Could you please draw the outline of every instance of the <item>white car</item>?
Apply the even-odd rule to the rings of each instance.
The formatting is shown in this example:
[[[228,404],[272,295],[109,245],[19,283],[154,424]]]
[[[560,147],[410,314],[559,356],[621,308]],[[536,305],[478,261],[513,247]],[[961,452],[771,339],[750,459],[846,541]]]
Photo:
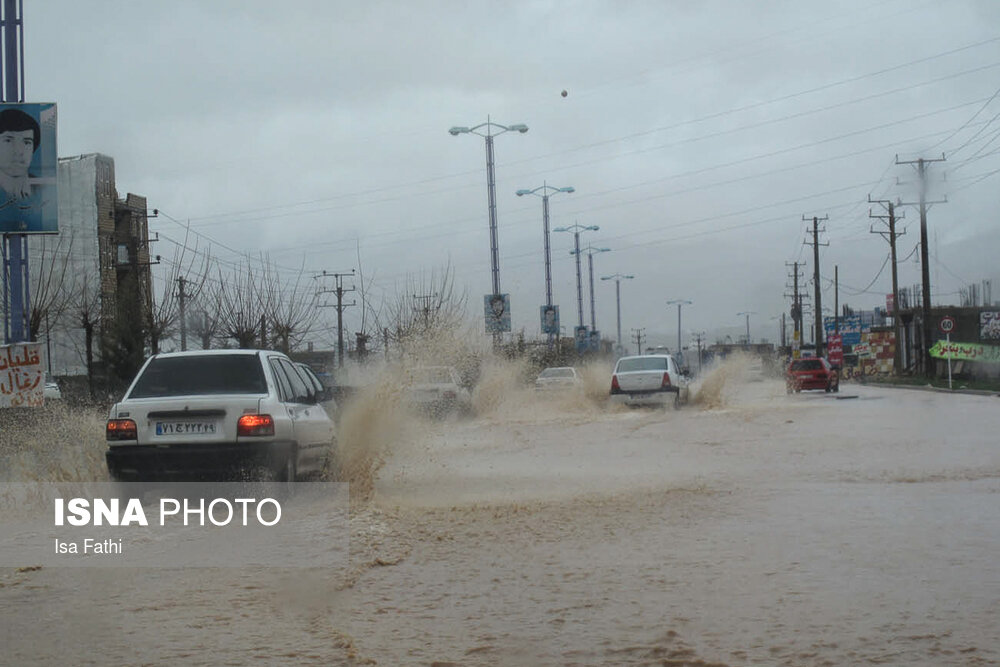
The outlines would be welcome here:
[[[293,482],[299,474],[322,471],[332,453],[335,425],[320,404],[322,396],[297,366],[281,352],[257,350],[204,350],[153,355],[146,361],[122,399],[111,408],[106,427],[106,461],[110,476],[115,480],[142,481],[157,479],[223,479],[238,475]]]
[[[469,415],[472,411],[472,402],[471,393],[461,384],[457,371],[449,366],[415,367],[406,373],[405,382],[407,386],[404,397],[406,404],[417,411],[435,418],[443,418],[453,414]]]
[[[617,362],[612,376],[610,394],[611,402],[633,406],[647,405],[677,407],[689,401],[689,389],[687,375],[682,373],[672,355],[661,354],[622,357]]]
[[[543,390],[563,390],[570,389],[582,386],[582,380],[574,367],[551,367],[545,369],[539,374],[534,383],[536,389]]]
[[[59,386],[55,381],[49,381],[45,383],[43,391],[43,396],[45,400],[62,400],[62,395]]]

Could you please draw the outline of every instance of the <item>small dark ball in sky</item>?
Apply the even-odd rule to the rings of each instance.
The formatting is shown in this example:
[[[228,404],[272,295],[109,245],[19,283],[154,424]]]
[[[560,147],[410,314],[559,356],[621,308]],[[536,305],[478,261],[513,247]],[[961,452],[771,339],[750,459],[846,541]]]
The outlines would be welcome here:
[[[565,90],[564,90],[561,92],[561,96],[565,98],[566,96],[567,98],[568,92]]]

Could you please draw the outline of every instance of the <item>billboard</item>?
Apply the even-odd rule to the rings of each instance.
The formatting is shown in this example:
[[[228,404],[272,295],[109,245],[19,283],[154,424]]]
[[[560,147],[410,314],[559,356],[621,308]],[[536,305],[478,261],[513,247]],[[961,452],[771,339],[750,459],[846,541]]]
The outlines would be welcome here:
[[[543,304],[540,308],[541,331],[545,334],[559,335],[560,331],[559,312],[559,307],[556,305],[548,306]]]
[[[21,407],[36,407],[44,404],[43,396],[45,370],[42,364],[41,343],[20,343],[0,347],[0,408]]]
[[[56,105],[52,103],[33,103],[29,104],[0,104],[0,233],[58,233],[58,225],[56,123]]]
[[[511,327],[509,294],[488,294],[484,296],[484,307],[485,325],[486,333],[496,333],[511,332]]]
[[[840,317],[839,321],[832,317],[826,316],[823,321],[825,333],[827,338],[836,333],[837,327],[841,336],[843,346],[851,346],[859,344],[861,340],[862,333],[866,333],[871,330],[871,324],[862,321],[862,317],[858,315],[848,316]]]

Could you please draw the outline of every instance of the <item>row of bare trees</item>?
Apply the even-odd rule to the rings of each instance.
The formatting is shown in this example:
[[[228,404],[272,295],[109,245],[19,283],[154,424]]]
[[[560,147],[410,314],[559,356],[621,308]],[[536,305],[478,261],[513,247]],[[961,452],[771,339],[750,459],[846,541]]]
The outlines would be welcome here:
[[[229,347],[247,348],[266,347],[289,352],[330,329],[330,324],[320,322],[319,284],[301,267],[296,271],[276,265],[267,255],[245,256],[235,262],[217,260],[186,237],[172,257],[163,259],[157,270],[151,299],[135,293],[137,282],[118,281],[116,291],[103,284],[93,252],[79,246],[70,232],[32,240],[30,340],[61,339],[77,354],[93,384],[96,359],[102,359],[110,381],[129,381],[147,353],[194,348]],[[408,279],[376,304],[370,297],[371,287],[361,276],[361,333],[403,350],[424,344],[432,332],[461,331],[466,323],[466,296],[455,287],[453,269],[446,268]]]

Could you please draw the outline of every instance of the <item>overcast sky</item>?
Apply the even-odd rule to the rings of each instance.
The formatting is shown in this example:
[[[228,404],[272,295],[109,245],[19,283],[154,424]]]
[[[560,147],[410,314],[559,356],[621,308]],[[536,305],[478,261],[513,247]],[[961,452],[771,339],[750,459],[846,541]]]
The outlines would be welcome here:
[[[501,288],[511,294],[514,328],[536,336],[544,289],[541,198],[514,196],[518,189],[573,186],[577,192],[551,197],[551,225],[599,225],[582,242],[613,250],[595,256],[597,326],[607,337],[615,334],[615,285],[598,277],[619,272],[636,276],[622,285],[622,329],[644,328],[651,342],[674,343],[677,321],[672,299],[685,299],[683,330],[738,337],[750,310],[752,335],[776,340],[794,261],[804,262],[807,290],[814,266],[802,216],[828,216],[820,256],[824,306],[832,309],[834,265],[839,266],[840,302],[859,308],[882,306],[891,287],[887,241],[870,231],[868,197],[915,199],[914,169],[894,160],[948,157],[929,167],[933,196],[949,199],[929,212],[934,303],[957,303],[959,288],[991,278],[1000,299],[1000,225],[1000,1],[943,0],[552,2],[382,2],[213,0],[156,2],[24,0],[26,102],[58,102],[60,156],[99,152],[114,157],[119,195],[139,193],[164,214],[150,223],[161,239],[154,251],[169,259],[189,222],[200,246],[226,262],[264,249],[282,268],[321,272],[362,268],[374,302],[407,288],[407,279],[451,266],[476,318],[491,285],[484,139],[471,135],[449,136],[454,125],[525,123],[529,132],[498,135],[495,142]],[[572,234],[552,234],[554,299],[570,332],[577,319]],[[920,282],[918,214],[909,207],[899,247],[901,287]],[[359,329],[360,308],[347,309],[349,331]],[[584,260],[585,320],[590,320]]]

